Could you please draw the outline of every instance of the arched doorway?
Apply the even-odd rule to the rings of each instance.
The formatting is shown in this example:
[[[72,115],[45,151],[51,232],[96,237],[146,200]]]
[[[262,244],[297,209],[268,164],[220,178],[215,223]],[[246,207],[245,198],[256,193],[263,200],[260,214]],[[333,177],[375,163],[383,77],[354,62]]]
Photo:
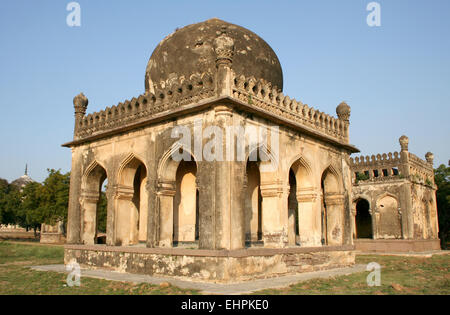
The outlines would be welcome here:
[[[102,192],[102,188],[107,180],[107,174],[104,168],[95,161],[88,169],[83,179],[81,204],[82,208],[81,233],[82,242],[87,245],[103,243],[107,240],[103,235],[99,238],[99,233],[103,233],[102,228],[106,234],[106,224],[106,214],[107,202],[105,193]]]
[[[147,171],[144,163],[134,156],[130,156],[122,165],[119,174],[119,184],[117,189],[116,224],[116,244],[124,246],[131,245],[146,241],[147,229],[148,203],[148,197],[146,189],[147,175]]]
[[[356,202],[356,214],[355,218],[356,230],[356,238],[360,239],[362,238],[369,239],[373,239],[372,217],[370,213],[370,206],[368,201],[364,199],[358,199]]]
[[[321,181],[322,195],[322,210],[321,214],[322,220],[322,245],[342,245],[343,241],[344,228],[343,224],[344,218],[343,200],[339,183],[339,178],[336,172],[332,167],[329,167],[323,172]]]
[[[245,229],[246,243],[249,245],[256,242],[262,241],[262,199],[260,185],[260,179],[259,162],[248,159],[246,166],[247,187],[246,190],[244,207],[245,215]]]
[[[310,164],[306,162],[304,158],[300,157],[290,166],[289,173],[288,220],[288,239],[289,245],[299,245],[305,247],[320,246],[320,212],[317,211],[316,200],[317,194],[314,187],[314,182]]]
[[[196,185],[196,180],[197,166],[191,157],[191,161],[181,161],[178,166],[176,174],[176,192],[174,197],[173,218],[173,245],[177,246],[185,244],[193,243],[198,240],[199,235],[198,224],[198,200],[199,194]]]

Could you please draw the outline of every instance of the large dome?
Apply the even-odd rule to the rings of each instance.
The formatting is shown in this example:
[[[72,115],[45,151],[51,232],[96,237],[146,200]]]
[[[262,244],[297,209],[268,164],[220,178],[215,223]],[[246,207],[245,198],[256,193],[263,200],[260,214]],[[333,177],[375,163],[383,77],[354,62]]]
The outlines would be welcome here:
[[[216,65],[216,55],[214,49],[214,40],[223,32],[234,41],[234,52],[232,68],[236,75],[253,76],[257,79],[263,79],[282,90],[283,86],[283,77],[281,65],[274,51],[264,40],[254,33],[242,27],[215,18],[200,23],[189,25],[176,31],[161,41],[154,51],[148,63],[145,82],[147,91],[152,91],[154,86],[183,76],[188,77],[193,73],[214,72]]]

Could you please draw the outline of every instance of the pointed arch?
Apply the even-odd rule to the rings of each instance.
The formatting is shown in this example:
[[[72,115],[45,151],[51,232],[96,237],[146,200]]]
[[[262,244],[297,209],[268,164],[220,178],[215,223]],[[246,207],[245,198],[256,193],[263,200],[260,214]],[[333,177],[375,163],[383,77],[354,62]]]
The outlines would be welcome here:
[[[324,191],[325,194],[334,194],[341,193],[343,192],[342,185],[342,178],[338,171],[336,167],[331,164],[330,164],[323,170],[321,179],[322,183],[322,187]]]
[[[131,183],[134,178],[134,174],[131,173],[133,172],[127,172],[127,170],[134,170],[134,173],[140,165],[141,164],[143,165],[146,171],[148,170],[146,164],[145,166],[144,160],[136,154],[134,153],[130,153],[120,164],[119,169],[118,167],[117,177],[119,185],[126,185],[126,183]],[[129,177],[133,176],[133,178]]]
[[[158,164],[157,173],[158,180],[163,182],[170,181],[176,181],[176,173],[179,165],[181,161],[175,161],[172,157],[174,153],[181,149],[185,150],[189,153],[192,158],[193,162],[195,162],[198,170],[198,165],[197,160],[193,153],[189,150],[182,146],[179,142],[175,142],[161,157]]]
[[[248,146],[247,147],[245,161],[258,162],[258,167],[260,172],[266,172],[275,171],[278,169],[279,161],[277,154],[275,154],[267,144],[268,143],[262,142],[264,143],[254,143]],[[255,151],[257,155],[256,158],[254,157]],[[261,161],[261,154],[263,158]]]
[[[98,243],[99,241],[97,237],[99,230],[99,219],[106,220],[106,213],[102,212],[102,217],[99,216],[99,205],[102,195],[101,188],[107,177],[107,171],[98,161],[94,160],[86,169],[82,176],[81,186],[82,190],[80,201],[81,207],[81,238],[84,244],[91,245]]]
[[[131,245],[146,241],[147,233],[148,199],[148,195],[146,187],[147,179],[147,168],[143,159],[134,153],[129,153],[119,166],[117,174],[116,206],[115,223],[116,244],[124,246]]]

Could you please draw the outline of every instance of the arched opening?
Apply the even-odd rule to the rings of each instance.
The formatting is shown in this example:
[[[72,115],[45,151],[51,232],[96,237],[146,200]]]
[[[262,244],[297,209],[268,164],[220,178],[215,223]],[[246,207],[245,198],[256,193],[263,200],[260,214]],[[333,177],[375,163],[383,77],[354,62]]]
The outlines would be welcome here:
[[[299,216],[298,211],[297,190],[297,186],[296,177],[294,171],[290,167],[289,174],[289,185],[290,187],[288,199],[288,226],[289,230],[288,235],[290,245],[300,244],[299,233]]]
[[[107,177],[101,185],[101,189],[99,199],[97,206],[97,229],[96,244],[106,244],[106,237],[107,215],[107,201],[106,192],[108,188],[108,180]]]
[[[322,196],[322,209],[321,213],[322,241],[321,241],[323,245],[341,245],[343,241],[343,235],[344,231],[343,222],[344,219],[343,214],[344,213],[342,196],[340,193],[339,181],[336,172],[330,167],[323,172],[321,180]]]
[[[373,238],[372,218],[370,212],[370,206],[368,201],[364,199],[358,199],[356,202],[356,215],[355,219],[356,227],[356,238],[360,239],[362,238],[369,239]]]
[[[301,157],[293,163],[289,171],[289,178],[288,215],[288,239],[289,245],[297,245],[307,247],[320,246],[321,235],[320,234],[320,213],[317,206],[316,199],[317,194],[314,186],[314,182],[311,170],[309,164]]]
[[[148,197],[146,188],[147,178],[147,171],[145,166],[137,157],[131,156],[124,164],[119,175],[119,184],[117,190],[118,194],[116,212],[116,244],[124,246],[137,244],[146,241],[147,231],[148,201]]]
[[[199,201],[199,194],[196,183],[197,166],[191,157],[191,161],[181,161],[178,166],[176,173],[176,190],[173,205],[173,246],[190,245],[198,241],[199,235],[198,221],[199,211],[198,207]]]
[[[82,210],[82,242],[87,245],[100,244],[106,244],[106,221],[107,203],[105,191],[106,190],[107,174],[104,168],[97,163],[94,163],[88,170],[84,179],[81,202]]]
[[[259,162],[248,159],[246,167],[247,184],[244,207],[245,211],[245,233],[247,246],[262,241],[262,199],[260,185],[260,179]]]

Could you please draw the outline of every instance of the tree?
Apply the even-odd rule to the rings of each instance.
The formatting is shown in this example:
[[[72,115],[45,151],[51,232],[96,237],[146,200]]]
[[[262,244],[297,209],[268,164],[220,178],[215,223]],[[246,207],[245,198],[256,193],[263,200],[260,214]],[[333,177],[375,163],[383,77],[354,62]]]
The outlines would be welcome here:
[[[67,220],[69,193],[70,179],[70,173],[62,174],[60,170],[48,169],[49,174],[43,183],[40,196],[41,196],[40,210],[42,214],[42,223],[52,225],[62,221],[65,227]]]
[[[37,229],[40,229],[41,224],[44,220],[44,212],[42,206],[42,192],[43,188],[41,184],[36,182],[33,182],[26,185],[23,189],[21,196],[21,204],[20,209],[17,216],[18,224],[27,229],[32,228],[36,234]]]
[[[10,184],[5,180],[1,179],[0,182],[0,224],[17,224],[17,212],[20,207],[21,202],[19,189],[15,186]]]
[[[447,248],[447,245],[450,240],[450,168],[442,164],[435,171],[435,182],[438,188],[436,197],[437,201],[438,214],[439,226],[439,235],[443,249]]]

